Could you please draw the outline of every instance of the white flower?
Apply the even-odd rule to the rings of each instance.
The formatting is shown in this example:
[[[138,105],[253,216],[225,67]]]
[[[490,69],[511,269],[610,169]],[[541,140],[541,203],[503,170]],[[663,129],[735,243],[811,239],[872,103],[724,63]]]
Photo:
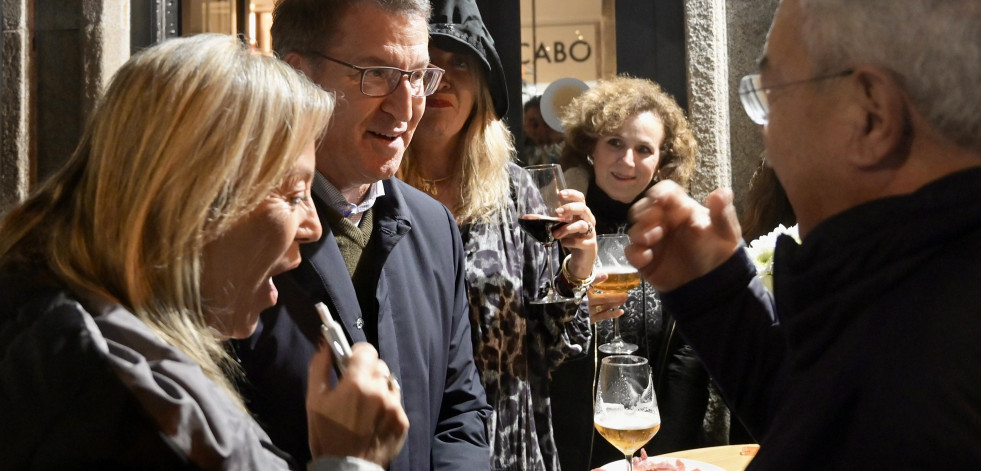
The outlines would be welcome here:
[[[764,235],[753,241],[746,247],[747,255],[755,263],[758,275],[766,288],[772,292],[773,288],[772,274],[774,253],[777,239],[782,234],[787,234],[792,236],[800,244],[800,239],[797,225],[787,228],[781,224],[769,233]]]

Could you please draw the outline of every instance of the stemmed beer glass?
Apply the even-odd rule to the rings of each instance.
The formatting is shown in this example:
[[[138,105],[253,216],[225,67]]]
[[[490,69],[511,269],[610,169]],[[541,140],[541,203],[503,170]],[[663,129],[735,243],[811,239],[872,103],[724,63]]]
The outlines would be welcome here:
[[[599,433],[610,443],[624,454],[627,463],[626,470],[632,471],[632,455],[649,441],[659,431],[661,422],[654,391],[650,365],[645,357],[631,355],[611,355],[602,359],[597,382],[594,405],[594,424]]]
[[[609,275],[605,281],[594,284],[595,291],[605,293],[626,293],[640,285],[640,278],[638,270],[627,261],[624,250],[629,243],[629,236],[622,233],[615,234],[602,234],[597,236],[597,257],[594,266],[596,270],[605,272]],[[621,336],[619,326],[619,318],[613,318],[613,339],[609,342],[601,345],[597,348],[602,352],[610,354],[625,354],[632,353],[638,350],[638,346],[624,341]]]
[[[551,231],[567,222],[556,217],[556,210],[563,204],[559,196],[559,191],[565,189],[564,177],[560,166],[555,163],[531,166],[525,168],[530,175],[534,185],[539,191],[542,204],[527,205],[523,208],[518,208],[524,212],[519,219],[520,227],[544,246],[547,269],[545,295],[538,299],[530,301],[533,304],[543,304],[569,302],[574,299],[557,294],[553,284],[554,275],[551,252],[554,241]],[[526,202],[529,198],[522,198],[522,202]]]

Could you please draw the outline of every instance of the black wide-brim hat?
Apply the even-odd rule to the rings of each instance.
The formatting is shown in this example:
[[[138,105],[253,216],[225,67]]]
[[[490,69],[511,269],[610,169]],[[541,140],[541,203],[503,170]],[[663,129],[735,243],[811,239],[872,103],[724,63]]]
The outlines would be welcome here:
[[[432,45],[449,52],[475,54],[484,68],[496,113],[500,119],[504,117],[508,109],[508,95],[503,67],[494,45],[494,41],[483,22],[476,4],[473,0],[434,0],[432,4],[433,11],[429,26]]]

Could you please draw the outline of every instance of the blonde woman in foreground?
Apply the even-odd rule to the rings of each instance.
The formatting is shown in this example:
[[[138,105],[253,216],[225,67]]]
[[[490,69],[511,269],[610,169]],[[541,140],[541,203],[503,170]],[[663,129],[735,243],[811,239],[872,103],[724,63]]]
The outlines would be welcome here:
[[[231,36],[203,35],[166,41],[134,55],[115,76],[70,161],[33,196],[7,214],[0,226],[0,286],[5,302],[0,308],[0,393],[0,469],[286,469],[293,466],[288,455],[277,450],[247,411],[234,385],[239,370],[221,342],[253,333],[260,310],[275,304],[278,293],[270,277],[295,267],[300,261],[299,244],[319,239],[322,231],[309,197],[314,168],[314,146],[333,112],[334,99],[278,60],[252,52]],[[328,384],[331,356],[324,350],[312,359],[307,401],[313,469],[381,469],[399,449],[408,426],[398,392],[388,389],[387,368],[371,347],[356,345],[343,382]]]

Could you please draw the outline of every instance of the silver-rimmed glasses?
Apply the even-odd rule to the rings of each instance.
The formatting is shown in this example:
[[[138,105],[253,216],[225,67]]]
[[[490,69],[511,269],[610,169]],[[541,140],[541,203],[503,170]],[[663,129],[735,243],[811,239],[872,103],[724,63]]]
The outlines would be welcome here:
[[[407,76],[414,97],[423,97],[431,95],[435,92],[445,71],[437,67],[431,67],[409,70],[386,66],[361,67],[331,57],[316,51],[310,51],[309,53],[330,61],[361,72],[360,89],[363,94],[370,97],[381,97],[389,95],[396,90],[403,76]]]
[[[853,69],[848,69],[843,71],[802,80],[765,87],[762,86],[759,74],[753,74],[745,76],[741,79],[739,90],[739,96],[746,112],[753,122],[759,125],[766,125],[768,121],[769,105],[767,96],[767,92],[771,90],[812,82],[835,78],[843,77],[852,73]]]

